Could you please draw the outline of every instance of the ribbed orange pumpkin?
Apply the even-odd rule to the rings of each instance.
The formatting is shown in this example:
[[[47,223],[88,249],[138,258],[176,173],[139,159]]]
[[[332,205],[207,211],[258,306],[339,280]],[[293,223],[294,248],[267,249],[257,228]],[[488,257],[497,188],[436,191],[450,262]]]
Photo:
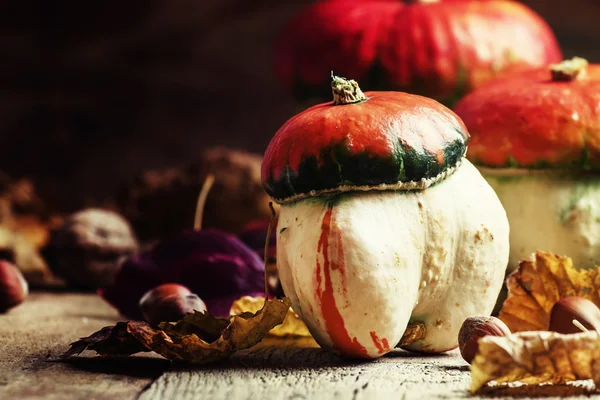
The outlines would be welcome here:
[[[432,97],[448,105],[452,104],[466,93],[495,77],[509,71],[541,66],[560,60],[562,56],[553,32],[541,18],[525,5],[512,0],[324,0],[308,7],[288,24],[277,45],[275,60],[275,70],[283,85],[300,98],[316,97],[323,101],[329,98],[327,83],[332,70],[337,74],[357,78],[365,90],[400,90]]]
[[[543,167],[600,170],[600,64],[588,65],[584,59],[576,59],[553,66],[551,70],[546,67],[513,75],[493,82],[466,97],[456,105],[455,111],[459,114],[473,135],[467,156],[475,164],[497,167],[539,168]]]

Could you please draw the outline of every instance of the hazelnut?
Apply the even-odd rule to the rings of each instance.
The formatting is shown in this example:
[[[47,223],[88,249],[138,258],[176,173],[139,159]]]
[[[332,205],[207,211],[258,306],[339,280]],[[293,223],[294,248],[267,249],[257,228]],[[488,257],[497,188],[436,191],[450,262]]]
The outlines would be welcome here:
[[[564,334],[578,333],[582,330],[574,324],[578,323],[589,330],[595,330],[600,332],[600,309],[591,300],[576,296],[569,296],[561,299],[553,305],[550,315],[550,319],[549,330]],[[574,319],[578,322],[573,323]]]
[[[19,269],[13,264],[7,261],[0,260],[0,313],[3,313],[12,308],[18,305],[24,301],[28,294],[28,285]]]
[[[460,351],[463,358],[466,361],[470,364],[477,353],[479,344],[478,343],[479,339],[485,336],[506,336],[511,334],[511,332],[504,322],[497,318],[493,317],[469,317],[464,322],[460,329],[458,338]]]
[[[161,285],[145,293],[138,304],[145,320],[151,325],[156,326],[161,322],[166,321],[172,322],[180,320],[188,314],[197,311],[206,312],[206,305],[197,295],[192,293],[187,287],[178,284],[171,283]]]
[[[80,211],[68,217],[65,221],[64,225],[52,232],[51,239],[45,254],[54,273],[67,281],[71,286],[86,289],[96,289],[108,286],[112,283],[122,261],[136,252],[138,248],[137,240],[131,227],[127,221],[118,214],[108,210],[90,208]]]

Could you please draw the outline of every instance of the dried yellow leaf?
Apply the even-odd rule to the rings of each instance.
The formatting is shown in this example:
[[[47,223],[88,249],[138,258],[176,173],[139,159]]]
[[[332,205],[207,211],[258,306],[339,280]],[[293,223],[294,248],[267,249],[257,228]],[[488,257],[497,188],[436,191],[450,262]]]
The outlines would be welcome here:
[[[594,331],[565,335],[552,332],[543,332],[537,331],[516,333],[505,337],[489,336],[480,339],[478,352],[471,365],[472,381],[470,391],[475,392],[479,391],[487,384],[493,381],[499,384],[514,382],[519,382],[529,384],[538,384],[547,383],[560,384],[581,379],[593,379],[596,388],[600,387],[600,335]]]
[[[549,314],[554,304],[563,297],[572,296],[579,296],[590,300],[600,307],[600,267],[588,270],[579,270],[574,267],[571,259],[546,252],[536,252],[531,259],[522,261],[519,266],[507,279],[508,296],[503,305],[498,317],[514,332],[547,330],[549,326]]]
[[[269,333],[270,336],[283,337],[289,336],[312,337],[306,325],[294,311],[291,307],[290,307],[282,324],[275,327]],[[250,312],[254,313],[260,309],[264,303],[264,297],[257,297],[245,296],[233,302],[230,312],[231,315],[241,314],[246,312]]]

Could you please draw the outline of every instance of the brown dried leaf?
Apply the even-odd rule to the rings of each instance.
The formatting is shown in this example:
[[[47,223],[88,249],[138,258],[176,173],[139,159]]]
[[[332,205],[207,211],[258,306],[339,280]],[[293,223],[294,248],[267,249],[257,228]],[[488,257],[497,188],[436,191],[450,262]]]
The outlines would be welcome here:
[[[206,312],[200,312],[196,311],[196,312],[185,317],[181,320],[175,323],[167,322],[162,322],[158,327],[170,336],[179,336],[191,334],[194,334],[207,343],[211,343],[215,341],[221,336],[223,332],[231,323],[231,317],[225,318],[221,318],[215,317]]]
[[[65,359],[82,352],[87,349],[94,350],[101,355],[129,355],[150,350],[144,346],[136,339],[131,335],[132,325],[137,323],[133,321],[128,322],[120,322],[113,326],[105,327],[88,337],[79,340],[71,344],[71,348],[60,357]]]
[[[558,256],[554,254],[545,252],[536,252],[531,259],[522,261],[519,266],[507,279],[508,296],[503,305],[498,317],[514,332],[547,330],[549,326],[549,314],[554,304],[563,297],[572,296],[579,296],[590,300],[600,307],[600,267],[588,270],[578,270],[574,267],[570,258]]]
[[[272,328],[282,323],[290,307],[290,299],[284,298],[263,302],[264,307],[253,313],[246,313],[225,318],[216,318],[206,313],[196,312],[175,323],[162,323],[158,329],[154,329],[144,322],[132,321],[119,323],[114,327],[107,327],[102,330],[71,344],[71,348],[61,357],[67,358],[88,348],[101,354],[128,355],[143,351],[153,351],[171,360],[179,360],[199,364],[204,364],[227,358],[238,351],[252,347],[261,341]]]
[[[472,380],[471,387],[472,392],[480,391],[489,383],[493,381],[499,384],[514,382],[519,382],[527,384],[540,384],[544,383],[561,384],[571,381],[582,379],[593,379],[596,388],[600,387],[600,335],[594,331],[565,335],[552,332],[543,332],[537,331],[516,333],[505,337],[489,336],[480,339],[478,352],[471,365]]]
[[[291,306],[282,324],[277,326],[268,332],[269,336],[284,337],[288,336],[307,337],[312,337],[306,325],[294,311]],[[233,315],[248,312],[255,312],[261,308],[264,301],[264,297],[257,297],[245,296],[233,302],[230,312]]]

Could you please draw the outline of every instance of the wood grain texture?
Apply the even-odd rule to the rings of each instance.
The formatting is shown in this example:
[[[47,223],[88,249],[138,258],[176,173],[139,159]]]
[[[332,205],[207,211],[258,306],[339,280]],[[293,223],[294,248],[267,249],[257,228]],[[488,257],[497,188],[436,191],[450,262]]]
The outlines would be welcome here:
[[[282,349],[282,343],[266,342],[250,350],[238,354],[229,362],[221,365],[192,369],[182,367],[173,369],[159,378],[149,389],[140,396],[140,400],[177,399],[313,399],[337,398],[341,399],[402,398],[415,390],[425,398],[451,398],[464,395],[469,382],[468,365],[455,355],[430,357],[420,357],[404,352],[398,352],[374,362],[353,362],[341,359],[320,349],[308,340],[298,342],[288,341]]]
[[[89,352],[68,362],[52,362],[56,357],[64,352],[73,341],[114,323],[119,319],[118,314],[95,294],[34,293],[23,304],[4,315],[0,315],[0,399],[47,399],[54,400],[97,399],[102,400],[135,399],[140,391],[169,366],[169,362],[157,356],[146,355],[124,359],[117,359],[94,357],[94,353]]]
[[[140,400],[242,399],[345,399],[349,400],[372,399],[484,399],[489,397],[471,395],[467,390],[470,384],[470,374],[469,367],[456,350],[444,355],[429,356],[397,351],[373,362],[354,362],[342,359],[320,349],[312,339],[290,340],[273,339],[264,341],[252,349],[236,354],[229,362],[198,368],[175,366],[159,378],[140,396]],[[556,386],[549,388],[514,387],[490,392],[497,396],[518,396],[526,400],[539,394],[555,400],[569,395],[584,399],[591,393],[593,383],[586,381],[571,385]]]
[[[254,348],[240,352],[229,361],[201,367],[172,363],[150,353],[132,357],[97,357],[94,352],[87,351],[67,362],[52,362],[73,340],[91,333],[120,319],[116,312],[94,294],[52,293],[33,293],[25,303],[0,317],[0,399],[102,400],[129,399],[151,400],[224,399],[441,399],[485,399],[469,395],[470,371],[456,350],[446,355],[424,356],[398,351],[373,362],[355,362],[342,359],[320,349],[312,339],[266,339]],[[569,395],[573,398],[590,398],[590,382],[585,381],[577,385],[508,389],[492,392],[497,396],[519,396],[524,399],[534,395],[542,395],[549,399],[560,398]]]

